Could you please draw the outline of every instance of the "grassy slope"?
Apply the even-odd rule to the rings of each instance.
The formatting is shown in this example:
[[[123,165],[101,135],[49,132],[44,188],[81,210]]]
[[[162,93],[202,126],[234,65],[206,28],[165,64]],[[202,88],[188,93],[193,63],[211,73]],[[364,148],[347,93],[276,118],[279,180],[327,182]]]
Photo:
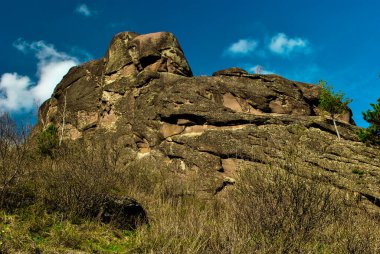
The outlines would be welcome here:
[[[326,186],[317,179],[309,181],[297,176],[297,165],[293,165],[293,172],[274,167],[267,170],[258,170],[254,168],[241,168],[235,184],[214,196],[212,191],[199,190],[197,175],[188,175],[184,172],[169,172],[162,163],[150,157],[124,165],[118,165],[117,153],[101,146],[91,148],[78,144],[55,150],[52,157],[39,155],[37,151],[21,142],[2,136],[0,142],[1,191],[0,196],[0,253],[380,253],[380,216],[366,211],[354,196],[348,196],[340,191]],[[106,196],[111,195],[126,195],[139,201],[147,211],[150,222],[132,231],[118,229],[111,225],[106,225],[91,217],[91,209]]]

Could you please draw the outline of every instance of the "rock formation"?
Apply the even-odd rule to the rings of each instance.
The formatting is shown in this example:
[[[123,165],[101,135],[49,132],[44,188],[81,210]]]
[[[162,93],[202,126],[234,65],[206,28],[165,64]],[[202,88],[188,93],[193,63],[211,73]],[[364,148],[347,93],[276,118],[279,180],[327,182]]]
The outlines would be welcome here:
[[[64,140],[75,140],[82,139],[108,142],[122,153],[121,165],[135,159],[154,158],[157,162],[186,175],[191,172],[204,175],[205,183],[199,184],[220,186],[241,168],[250,167],[254,170],[273,170],[277,167],[290,169],[297,165],[297,174],[309,178],[317,176],[330,184],[379,206],[380,190],[380,149],[366,146],[356,140],[356,128],[349,112],[338,121],[338,127],[343,139],[338,143],[331,120],[321,115],[317,107],[320,90],[318,86],[288,80],[276,75],[249,74],[240,68],[232,68],[216,72],[210,77],[193,77],[190,67],[178,42],[172,34],[165,32],[141,35],[130,32],[123,32],[114,37],[104,58],[73,67],[58,85],[53,94],[40,108],[37,129],[42,129],[52,122],[61,130],[64,122]],[[356,174],[357,170],[365,173],[360,177]],[[210,193],[216,193],[214,188]]]

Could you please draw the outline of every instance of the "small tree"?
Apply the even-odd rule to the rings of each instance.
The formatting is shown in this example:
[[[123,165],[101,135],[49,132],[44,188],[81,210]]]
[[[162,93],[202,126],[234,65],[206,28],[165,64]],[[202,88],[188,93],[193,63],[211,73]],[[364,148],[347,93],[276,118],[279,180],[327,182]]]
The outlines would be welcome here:
[[[376,104],[370,103],[372,104],[370,104],[373,109],[374,110],[368,110],[365,112],[363,112],[363,117],[370,125],[368,128],[359,130],[358,135],[359,139],[364,142],[369,142],[375,144],[380,144],[380,99],[378,99]]]
[[[30,163],[29,156],[29,147],[27,141],[29,130],[26,125],[18,126],[15,120],[13,120],[9,113],[4,113],[0,112],[0,208],[14,209],[28,203],[32,198],[32,194],[27,186],[24,184],[27,178],[28,172],[28,164]]]
[[[348,111],[348,104],[353,100],[347,99],[349,98],[344,98],[344,94],[341,92],[334,93],[332,86],[327,86],[325,81],[320,81],[319,84],[322,90],[320,95],[319,104],[319,108],[330,116],[332,120],[339,140],[340,140],[340,136],[336,123],[336,119],[340,116]]]
[[[58,146],[59,142],[57,129],[55,125],[51,124],[37,136],[38,146],[38,147],[40,154],[45,155],[52,156],[53,154],[53,150]]]

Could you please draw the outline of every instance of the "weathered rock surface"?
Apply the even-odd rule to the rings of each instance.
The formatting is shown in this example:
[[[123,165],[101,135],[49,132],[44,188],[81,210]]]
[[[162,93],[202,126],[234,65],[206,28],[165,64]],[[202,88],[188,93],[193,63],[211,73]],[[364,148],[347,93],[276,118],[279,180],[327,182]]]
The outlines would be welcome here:
[[[243,69],[238,67],[233,67],[231,68],[230,68],[218,71],[213,73],[212,75],[215,76],[239,76],[248,75],[249,73]]]
[[[318,86],[288,80],[276,75],[249,74],[238,67],[217,72],[211,77],[193,77],[185,57],[175,37],[169,33],[158,33],[143,35],[127,32],[115,36],[104,58],[72,68],[56,88],[52,97],[40,107],[38,128],[42,128],[50,123],[62,128],[63,111],[65,116],[64,138],[73,140],[81,138],[98,141],[103,140],[118,148],[123,155],[120,166],[134,159],[142,160],[147,156],[156,158],[157,162],[183,173],[194,172],[204,175],[205,185],[214,182],[215,186],[209,193],[214,193],[216,186],[221,186],[226,177],[232,177],[240,168],[249,167],[253,169],[297,168],[296,173],[309,178],[318,177],[350,194],[361,196],[379,206],[380,190],[380,149],[362,144],[356,138],[356,128],[349,112],[337,122],[343,141],[337,141],[332,121],[320,115],[317,107],[320,90]],[[361,176],[354,174],[358,169],[365,174]]]

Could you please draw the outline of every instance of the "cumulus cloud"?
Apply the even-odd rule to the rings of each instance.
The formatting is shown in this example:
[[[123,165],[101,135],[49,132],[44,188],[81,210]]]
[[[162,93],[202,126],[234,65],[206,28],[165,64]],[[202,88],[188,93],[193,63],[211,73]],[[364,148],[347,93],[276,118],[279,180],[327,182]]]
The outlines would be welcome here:
[[[86,17],[90,17],[90,16],[94,15],[95,12],[89,8],[86,4],[80,4],[75,10],[76,13],[82,15]]]
[[[36,86],[31,89],[32,94],[37,101],[43,102],[50,97],[56,85],[60,82],[62,78],[68,71],[72,67],[79,63],[74,60],[65,60],[63,61],[51,62],[40,66],[39,75],[39,80]]]
[[[258,44],[258,41],[250,39],[240,39],[240,40],[234,43],[227,49],[227,53],[230,55],[238,55],[243,56],[241,55],[246,55],[253,52],[257,48]]]
[[[72,67],[79,64],[79,60],[78,59],[63,52],[57,51],[53,45],[40,41],[29,43],[21,39],[19,39],[12,45],[17,49],[25,53],[33,53],[37,59],[37,82],[33,82],[28,76],[19,75],[18,73],[3,73],[0,79],[0,111],[19,111],[32,109],[34,103],[41,103],[50,97],[56,85],[60,82],[62,78],[68,71]]]
[[[272,38],[269,45],[269,48],[273,53],[281,55],[288,55],[292,52],[296,52],[295,51],[307,53],[309,49],[308,46],[308,41],[304,39],[300,38],[288,38],[288,36],[287,35],[283,33],[279,33],[273,37]]]
[[[16,111],[24,109],[30,109],[33,105],[33,100],[28,90],[32,83],[29,77],[25,76],[21,76],[16,73],[6,73],[1,76],[0,83],[0,92],[4,95],[0,99],[0,111]]]

